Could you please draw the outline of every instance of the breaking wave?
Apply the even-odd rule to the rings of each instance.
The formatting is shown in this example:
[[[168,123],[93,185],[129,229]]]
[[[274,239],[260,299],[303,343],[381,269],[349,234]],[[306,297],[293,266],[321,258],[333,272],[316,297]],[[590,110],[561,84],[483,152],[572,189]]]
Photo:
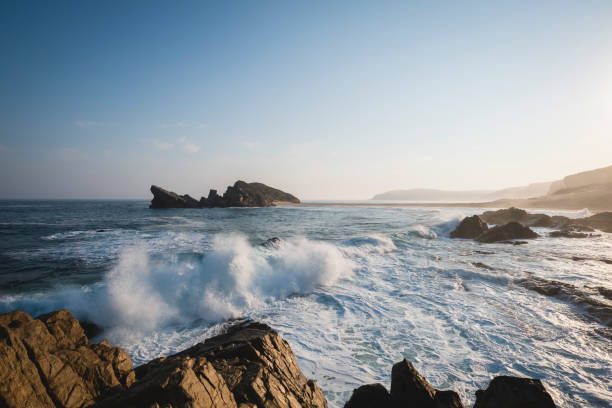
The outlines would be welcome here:
[[[266,302],[296,294],[308,294],[318,286],[332,285],[339,279],[351,277],[354,265],[335,245],[299,238],[282,241],[278,247],[272,249],[250,245],[246,237],[239,235],[220,235],[213,238],[211,252],[206,256],[184,260],[155,260],[144,246],[131,247],[122,252],[118,262],[106,275],[102,283],[81,288],[61,288],[43,296],[9,297],[2,300],[2,308],[7,310],[19,308],[40,313],[66,306],[80,318],[89,320],[107,328],[120,326],[148,330],[167,325],[187,323],[194,320],[215,321],[238,317],[247,311],[261,306]]]

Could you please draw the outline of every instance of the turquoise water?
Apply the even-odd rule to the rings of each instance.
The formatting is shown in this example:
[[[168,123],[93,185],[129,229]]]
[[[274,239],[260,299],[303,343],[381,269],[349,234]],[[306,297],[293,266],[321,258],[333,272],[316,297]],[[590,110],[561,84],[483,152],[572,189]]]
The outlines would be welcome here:
[[[341,406],[355,386],[376,381],[389,385],[391,364],[408,357],[435,387],[456,389],[469,404],[476,389],[485,387],[493,376],[507,374],[541,378],[560,407],[610,407],[612,368],[610,321],[585,309],[584,304],[571,299],[548,297],[527,289],[520,283],[535,278],[568,283],[607,311],[612,303],[593,288],[612,288],[612,266],[597,259],[612,256],[612,234],[586,240],[539,238],[523,246],[481,245],[471,241],[448,239],[448,234],[463,216],[480,212],[476,209],[360,207],[281,207],[275,208],[150,210],[146,201],[0,201],[0,312],[21,308],[35,315],[62,307],[107,328],[103,336],[126,348],[137,365],[157,356],[171,354],[220,331],[228,318],[254,318],[270,324],[289,341],[305,374],[319,382],[333,407]],[[273,236],[283,239],[278,248],[259,245]],[[583,217],[584,212],[562,214]]]

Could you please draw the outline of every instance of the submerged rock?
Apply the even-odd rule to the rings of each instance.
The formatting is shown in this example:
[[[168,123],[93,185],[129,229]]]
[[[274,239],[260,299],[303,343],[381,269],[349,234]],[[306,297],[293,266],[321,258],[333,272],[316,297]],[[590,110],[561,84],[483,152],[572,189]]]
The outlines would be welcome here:
[[[507,376],[498,376],[493,379],[486,390],[480,390],[476,392],[476,400],[474,408],[553,408],[556,406],[551,398],[539,379],[522,378]]]
[[[517,222],[510,222],[504,225],[492,228],[484,232],[474,239],[479,242],[486,243],[491,243],[501,241],[505,241],[517,239],[530,239],[537,238],[539,235],[529,228]]]
[[[606,297],[609,293],[606,288],[592,288],[586,287],[581,289],[569,283],[532,277],[524,279],[518,281],[518,284],[528,289],[546,296],[554,297],[578,307],[578,310],[586,317],[596,321],[612,329],[612,306],[605,302],[600,301],[595,297],[599,295]]]
[[[273,237],[268,239],[260,244],[260,245],[269,249],[278,249],[280,246],[282,241],[281,239],[277,237]]]
[[[475,215],[473,216],[464,218],[460,223],[456,229],[450,233],[450,238],[465,238],[470,239],[475,238],[484,232],[488,230],[488,226],[479,216]]]

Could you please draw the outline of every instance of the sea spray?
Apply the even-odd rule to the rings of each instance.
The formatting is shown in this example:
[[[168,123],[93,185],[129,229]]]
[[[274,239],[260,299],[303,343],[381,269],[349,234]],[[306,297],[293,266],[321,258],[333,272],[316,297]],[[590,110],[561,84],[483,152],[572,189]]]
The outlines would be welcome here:
[[[127,328],[131,330],[148,331],[171,325],[180,325],[195,321],[214,322],[237,317],[272,300],[279,299],[295,294],[308,294],[317,286],[334,284],[338,279],[349,278],[353,272],[354,265],[337,246],[329,243],[313,241],[300,237],[282,241],[275,249],[251,244],[243,234],[220,234],[213,237],[211,251],[199,259],[184,260],[175,256],[165,259],[155,259],[145,244],[138,244],[122,250],[117,263],[109,270],[101,283],[83,287],[60,287],[45,296],[15,296],[3,299],[3,309],[22,308],[40,313],[62,307],[69,307],[78,317],[92,321],[106,328]]]

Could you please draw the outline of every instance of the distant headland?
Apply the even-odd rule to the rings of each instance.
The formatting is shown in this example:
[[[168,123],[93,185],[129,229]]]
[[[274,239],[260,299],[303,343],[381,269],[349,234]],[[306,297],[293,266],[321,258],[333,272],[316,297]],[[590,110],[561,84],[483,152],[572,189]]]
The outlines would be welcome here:
[[[211,189],[207,197],[201,197],[199,201],[188,195],[180,195],[157,186],[152,185],[150,189],[154,197],[151,202],[150,208],[154,209],[173,208],[203,208],[226,207],[267,207],[285,203],[299,204],[300,200],[296,197],[290,194],[258,182],[248,183],[238,179],[233,186],[228,186],[223,196],[218,195],[217,190]]]

